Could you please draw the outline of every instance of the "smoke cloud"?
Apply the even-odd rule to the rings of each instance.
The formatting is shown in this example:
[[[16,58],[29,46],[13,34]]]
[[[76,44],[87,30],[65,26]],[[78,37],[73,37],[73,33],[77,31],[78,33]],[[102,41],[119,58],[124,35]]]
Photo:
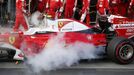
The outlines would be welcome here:
[[[52,36],[52,37],[48,42],[42,52],[38,54],[34,57],[29,58],[27,62],[27,63],[31,65],[32,69],[36,72],[39,72],[43,70],[46,71],[54,70],[66,67],[69,67],[75,64],[78,64],[80,59],[94,59],[99,58],[101,57],[97,54],[104,53],[104,51],[103,47],[95,47],[94,45],[80,42],[79,41],[72,44],[66,45],[65,40],[63,38],[64,34],[59,34],[56,36]]]
[[[1,27],[0,25],[0,33],[2,34],[6,32],[11,32],[12,30],[12,28],[8,27]]]

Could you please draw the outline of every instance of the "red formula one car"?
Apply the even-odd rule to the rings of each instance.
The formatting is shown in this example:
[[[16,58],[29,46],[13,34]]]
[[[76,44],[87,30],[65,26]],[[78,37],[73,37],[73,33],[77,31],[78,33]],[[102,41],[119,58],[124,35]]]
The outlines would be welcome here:
[[[45,26],[43,25],[36,27],[31,28],[27,31],[23,33],[23,32],[19,31],[21,32],[12,33],[0,34],[0,42],[3,42],[7,44],[9,44],[14,48],[10,48],[9,46],[0,47],[0,50],[7,49],[12,49],[17,51],[20,50],[24,51],[25,55],[25,56],[29,56],[33,55],[37,53],[40,53],[43,48],[47,46],[46,45],[51,36],[55,36],[59,34],[57,33],[64,33],[64,35],[63,37],[66,42],[66,44],[74,43],[79,41],[80,42],[86,43],[90,43],[96,46],[96,47],[101,46],[103,46],[105,49],[105,53],[113,60],[119,63],[123,64],[127,64],[133,61],[134,57],[134,21],[133,19],[129,19],[124,17],[120,17],[116,18],[115,16],[110,16],[108,19],[109,22],[110,20],[110,24],[108,21],[105,26],[104,26],[100,24],[100,27],[92,26],[87,26],[84,24],[74,20],[70,19],[66,19],[50,20],[51,19],[44,20],[46,24]],[[16,55],[20,58],[23,55],[21,54]],[[10,56],[13,57],[12,53]],[[103,22],[102,24],[104,24]]]

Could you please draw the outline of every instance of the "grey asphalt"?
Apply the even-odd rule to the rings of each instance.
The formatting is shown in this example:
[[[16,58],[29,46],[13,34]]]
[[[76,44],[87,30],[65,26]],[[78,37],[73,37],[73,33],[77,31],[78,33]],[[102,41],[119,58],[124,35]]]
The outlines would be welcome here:
[[[101,70],[104,69],[102,70],[115,69],[113,70],[117,69],[122,70],[120,69],[124,70],[128,69],[126,70],[134,70],[134,62],[130,63],[131,64],[124,65],[118,64],[110,60],[104,59],[100,60],[91,60],[87,61],[86,59],[86,61],[82,61],[78,64],[71,66],[73,67],[67,67],[63,69],[96,69],[100,70],[99,69]],[[16,64],[16,61],[0,61],[0,68],[15,68],[22,69],[27,68],[25,64],[23,63],[25,62],[19,62],[19,64]]]
[[[130,64],[126,65],[120,65],[113,62],[109,60],[92,60],[90,61],[83,61],[76,65],[73,65],[72,67],[60,69],[52,71],[43,71],[39,73],[36,73],[31,71],[26,67],[24,63],[15,64],[15,61],[11,62],[7,61],[9,62],[6,61],[6,62],[1,61],[3,62],[0,62],[0,75],[134,75],[134,62]]]

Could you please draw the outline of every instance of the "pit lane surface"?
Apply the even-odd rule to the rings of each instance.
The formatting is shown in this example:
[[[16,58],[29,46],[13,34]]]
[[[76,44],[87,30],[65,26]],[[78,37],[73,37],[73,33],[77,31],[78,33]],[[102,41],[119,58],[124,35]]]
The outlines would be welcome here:
[[[53,71],[46,71],[48,72],[43,71],[39,73],[38,74],[31,71],[22,63],[18,64],[15,64],[15,62],[0,62],[0,75],[134,75],[134,62],[130,64],[126,65],[120,65],[115,63],[108,60],[91,60],[93,61],[88,61],[80,62],[80,64],[75,65],[69,68],[66,68]]]

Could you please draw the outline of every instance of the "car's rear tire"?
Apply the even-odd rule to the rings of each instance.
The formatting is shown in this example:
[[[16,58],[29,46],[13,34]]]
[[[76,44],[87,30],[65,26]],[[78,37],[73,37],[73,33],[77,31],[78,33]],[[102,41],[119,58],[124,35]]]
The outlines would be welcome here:
[[[6,57],[8,59],[13,59],[14,55],[15,55],[16,51],[13,49],[2,47],[0,47],[0,58],[5,58]]]
[[[120,64],[127,64],[131,63],[134,59],[134,42],[129,39],[126,39],[122,37],[116,37],[110,41],[107,47],[107,53],[110,58],[114,61]]]

